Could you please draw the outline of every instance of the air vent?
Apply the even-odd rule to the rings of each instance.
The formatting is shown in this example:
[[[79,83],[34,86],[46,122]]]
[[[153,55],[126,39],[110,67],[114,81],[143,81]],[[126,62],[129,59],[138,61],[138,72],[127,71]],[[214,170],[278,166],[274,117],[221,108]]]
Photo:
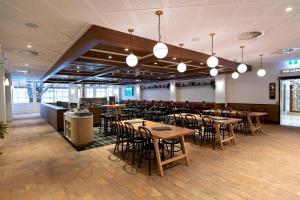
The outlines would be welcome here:
[[[38,52],[28,49],[15,49],[17,50],[13,50],[18,54],[28,56],[35,56],[39,54]]]
[[[253,31],[249,32],[245,32],[241,33],[238,37],[239,40],[251,40],[256,39],[262,36],[264,33],[259,31]]]
[[[300,48],[282,48],[284,49],[279,49],[271,53],[274,54],[288,54],[292,53],[296,51],[299,51],[300,49]]]

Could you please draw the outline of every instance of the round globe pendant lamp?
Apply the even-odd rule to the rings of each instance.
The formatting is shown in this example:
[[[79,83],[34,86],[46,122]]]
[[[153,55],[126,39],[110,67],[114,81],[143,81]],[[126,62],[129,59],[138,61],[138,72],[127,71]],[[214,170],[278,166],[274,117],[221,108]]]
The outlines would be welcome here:
[[[132,53],[132,34],[134,31],[134,29],[128,29],[128,31],[130,34],[130,53],[126,58],[126,62],[129,67],[134,67],[136,66],[138,62],[138,58]]]
[[[158,16],[158,29],[159,39],[157,43],[154,47],[153,49],[153,53],[155,57],[161,59],[166,57],[168,53],[168,49],[167,45],[162,42],[161,41],[160,24],[160,17],[163,13],[163,12],[159,10],[154,13]]]
[[[214,45],[213,40],[213,38],[215,34],[216,33],[210,33],[209,35],[211,36],[212,40],[212,48],[211,48],[212,50],[211,55],[207,60],[207,65],[212,68],[215,68],[218,64],[218,58],[214,56],[216,54],[212,51],[214,50],[213,46],[214,48],[213,43]]]
[[[235,71],[235,73],[234,71],[231,75],[233,79],[238,79],[239,77],[239,73]]]
[[[215,68],[212,68],[210,71],[210,75],[214,77],[217,76],[218,72],[219,71]]]
[[[246,47],[244,46],[240,46],[242,53],[241,63],[242,64],[238,65],[237,70],[239,73],[245,73],[247,70],[247,65],[244,64],[243,59],[243,49]]]
[[[264,55],[259,55],[260,57],[260,68],[257,72],[257,75],[260,77],[262,77],[266,75],[266,71],[267,70],[263,69],[262,64],[262,56]]]
[[[182,60],[182,46],[185,44],[181,43],[179,44],[181,51],[181,61],[177,66],[177,68],[178,72],[182,73],[186,71],[187,67],[186,65]]]

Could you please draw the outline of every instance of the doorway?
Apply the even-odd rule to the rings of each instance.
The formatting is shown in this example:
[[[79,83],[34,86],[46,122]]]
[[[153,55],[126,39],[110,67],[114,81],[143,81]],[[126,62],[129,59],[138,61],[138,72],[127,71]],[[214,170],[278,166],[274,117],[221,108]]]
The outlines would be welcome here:
[[[299,126],[300,128],[300,78],[296,78],[298,79],[292,79],[280,80],[280,123],[281,125],[294,126]]]

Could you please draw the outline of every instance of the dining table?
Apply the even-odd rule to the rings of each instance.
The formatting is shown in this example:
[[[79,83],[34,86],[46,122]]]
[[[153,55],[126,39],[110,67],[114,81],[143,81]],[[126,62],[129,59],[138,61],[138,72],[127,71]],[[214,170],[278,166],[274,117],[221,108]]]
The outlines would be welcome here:
[[[168,125],[157,122],[150,121],[141,119],[134,119],[130,120],[124,120],[120,122],[125,126],[125,122],[131,123],[134,128],[134,129],[137,133],[139,131],[139,127],[142,126],[146,128],[151,132],[151,136],[153,140],[154,149],[159,172],[160,176],[164,176],[163,166],[178,160],[183,159],[185,160],[187,167],[189,164],[189,159],[186,145],[184,136],[195,133],[195,130],[176,126],[172,125]],[[180,140],[181,147],[182,151],[182,154],[166,159],[162,161],[161,158],[159,149],[159,145],[158,143],[159,139],[164,140],[170,139],[174,139],[175,138],[179,138]],[[143,122],[144,120],[144,124],[143,126]]]
[[[215,112],[219,113],[228,114],[230,113],[231,116],[237,117],[241,116],[245,113],[247,117],[247,120],[249,124],[249,129],[251,134],[254,135],[259,131],[259,132],[263,132],[262,125],[260,121],[260,117],[268,115],[268,113],[264,112],[257,112],[247,111],[227,110],[217,109],[214,109],[210,110],[204,110],[201,112],[209,114],[210,113]],[[257,123],[254,123],[254,119],[255,121]]]
[[[213,125],[216,132],[216,138],[219,142],[220,148],[222,151],[224,148],[224,143],[231,141],[235,144],[236,144],[236,140],[234,130],[234,125],[243,120],[240,120],[242,119],[227,117],[221,117],[204,115],[187,113],[179,113],[184,117],[186,117],[188,115],[193,115],[198,122],[202,122],[203,118],[205,120],[209,120],[209,118],[213,119],[214,120],[214,124]],[[227,125],[228,127],[228,137],[224,138],[221,136],[220,127],[222,125]],[[170,114],[169,117],[179,117],[179,114]],[[208,118],[204,118],[204,116],[210,117]]]

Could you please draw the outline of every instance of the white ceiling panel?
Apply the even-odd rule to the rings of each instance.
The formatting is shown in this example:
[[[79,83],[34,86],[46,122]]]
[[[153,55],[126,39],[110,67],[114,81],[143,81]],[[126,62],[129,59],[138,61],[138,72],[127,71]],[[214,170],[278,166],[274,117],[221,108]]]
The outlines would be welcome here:
[[[94,7],[99,11],[97,12],[102,12],[119,11],[126,10],[130,9],[129,5],[126,5],[123,0],[111,0],[107,1],[99,0],[89,0]]]

